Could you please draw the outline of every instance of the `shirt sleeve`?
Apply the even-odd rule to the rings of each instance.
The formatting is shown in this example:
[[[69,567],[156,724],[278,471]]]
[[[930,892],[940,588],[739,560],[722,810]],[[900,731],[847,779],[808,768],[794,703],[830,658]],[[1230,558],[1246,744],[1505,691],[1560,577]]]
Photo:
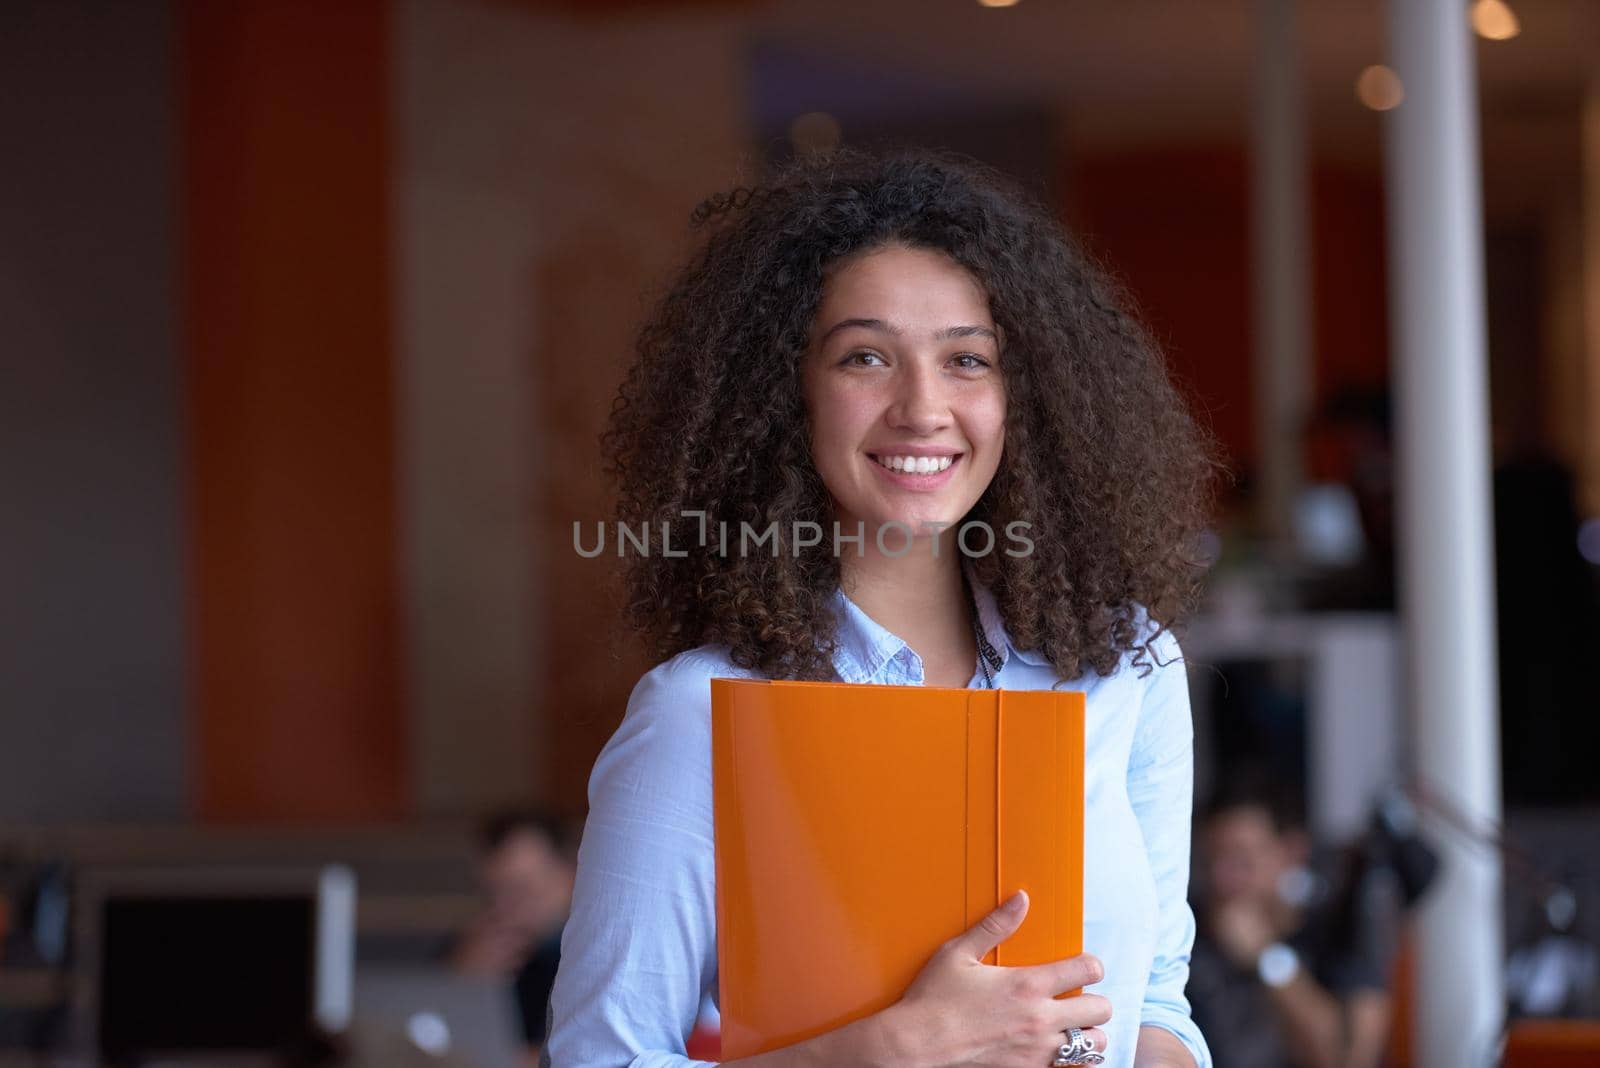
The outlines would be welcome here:
[[[552,1030],[544,1052],[553,1068],[695,1068],[709,1064],[685,1056],[685,1039],[693,1027],[702,997],[715,981],[715,899],[709,679],[715,666],[691,653],[679,656],[647,673],[633,689],[624,720],[596,762],[589,785],[590,809],[579,852],[572,910],[562,938],[560,966],[550,998]]]
[[[1154,644],[1148,657],[1152,664],[1130,760],[1127,791],[1145,843],[1158,901],[1155,951],[1141,1009],[1140,1026],[1157,1026],[1174,1033],[1187,1047],[1199,1068],[1209,1068],[1213,1064],[1205,1039],[1192,1018],[1185,992],[1196,923],[1187,899],[1193,794],[1193,732],[1186,669],[1176,638],[1166,632]]]

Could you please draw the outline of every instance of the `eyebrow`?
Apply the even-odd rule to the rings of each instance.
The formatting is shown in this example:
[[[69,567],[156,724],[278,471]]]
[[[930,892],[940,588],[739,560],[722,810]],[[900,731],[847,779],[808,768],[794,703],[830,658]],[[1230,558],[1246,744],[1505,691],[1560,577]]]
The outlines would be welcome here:
[[[892,336],[902,336],[903,330],[883,320],[874,318],[850,318],[837,322],[820,337],[819,344],[824,343],[836,333],[851,328],[862,328],[886,333]],[[979,325],[960,325],[946,328],[935,335],[935,340],[941,340],[976,337],[982,337],[998,343],[997,335],[992,329]]]

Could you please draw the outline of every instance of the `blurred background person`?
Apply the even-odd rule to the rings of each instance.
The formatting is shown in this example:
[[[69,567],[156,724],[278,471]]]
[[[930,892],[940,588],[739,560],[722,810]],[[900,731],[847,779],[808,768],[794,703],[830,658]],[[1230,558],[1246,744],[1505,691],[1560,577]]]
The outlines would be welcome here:
[[[1195,1018],[1207,1036],[1218,1063],[1235,1068],[1376,1068],[1383,1054],[1391,1012],[1386,962],[1368,948],[1372,940],[1350,927],[1352,917],[1316,890],[1320,881],[1309,871],[1310,840],[1287,805],[1266,788],[1239,787],[1219,794],[1201,820],[1197,839],[1197,914],[1199,921],[1188,991]]]
[[[545,1039],[546,1008],[560,958],[561,935],[570,908],[574,875],[573,836],[560,818],[539,809],[507,809],[485,820],[482,831],[483,854],[478,869],[486,898],[484,910],[469,924],[452,951],[453,968],[466,976],[506,978],[513,989],[524,1042],[534,1059]]]

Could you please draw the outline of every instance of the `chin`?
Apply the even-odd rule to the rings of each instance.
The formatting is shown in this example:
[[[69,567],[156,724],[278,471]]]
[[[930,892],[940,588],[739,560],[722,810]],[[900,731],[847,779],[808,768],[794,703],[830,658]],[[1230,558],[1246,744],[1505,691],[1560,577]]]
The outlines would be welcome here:
[[[952,514],[944,510],[930,511],[924,508],[891,513],[878,513],[865,520],[868,536],[871,537],[876,529],[892,522],[909,526],[917,537],[930,537],[934,527],[953,531],[959,524],[964,513]],[[892,547],[899,542],[888,540],[902,537],[897,528],[884,536]]]

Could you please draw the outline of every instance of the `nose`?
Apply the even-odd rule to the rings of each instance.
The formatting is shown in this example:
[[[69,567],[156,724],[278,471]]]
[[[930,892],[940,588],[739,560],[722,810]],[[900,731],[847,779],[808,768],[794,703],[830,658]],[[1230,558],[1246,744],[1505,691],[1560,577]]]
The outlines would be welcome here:
[[[896,376],[893,401],[885,415],[890,426],[919,435],[930,435],[949,425],[951,418],[949,399],[936,368],[931,367],[922,361],[908,361]]]

